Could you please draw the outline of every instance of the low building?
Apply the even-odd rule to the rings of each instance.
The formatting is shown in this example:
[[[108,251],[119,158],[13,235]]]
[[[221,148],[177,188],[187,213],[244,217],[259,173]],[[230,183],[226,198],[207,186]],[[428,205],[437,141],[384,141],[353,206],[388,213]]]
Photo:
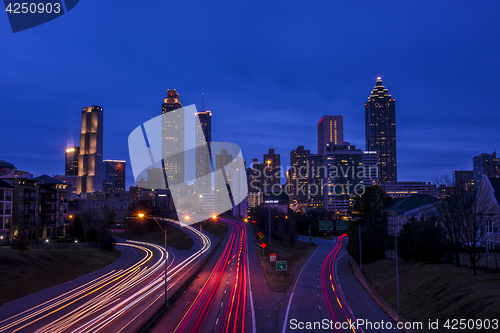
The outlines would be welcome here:
[[[487,221],[485,240],[486,246],[490,249],[496,249],[500,248],[500,178],[490,178],[486,176],[483,176],[479,188],[476,199],[478,202],[477,207],[481,207],[482,210],[487,212],[488,217],[486,223]]]
[[[278,195],[270,193],[269,195],[264,195],[263,199],[262,206],[269,206],[270,208],[279,210],[286,214],[288,212],[289,204],[289,197],[286,193],[282,193]]]
[[[8,238],[11,230],[12,215],[13,193],[14,187],[8,183],[0,179],[0,236],[6,239]]]
[[[419,181],[398,181],[400,182],[382,184],[381,187],[390,197],[395,198],[405,198],[415,194],[427,194],[438,198],[438,190],[436,185],[429,182],[427,183]]]
[[[39,187],[39,233],[38,237],[45,238],[59,236],[65,237],[65,236],[69,235],[69,228],[70,226],[68,208],[68,200],[70,196],[70,185],[53,177],[45,175],[33,178],[38,181]]]
[[[438,213],[437,208],[438,199],[432,195],[426,194],[415,194],[406,198],[398,200],[395,204],[385,210],[388,217],[388,231],[391,235],[400,230],[402,226],[408,222],[411,217],[416,218],[427,217],[435,215]]]

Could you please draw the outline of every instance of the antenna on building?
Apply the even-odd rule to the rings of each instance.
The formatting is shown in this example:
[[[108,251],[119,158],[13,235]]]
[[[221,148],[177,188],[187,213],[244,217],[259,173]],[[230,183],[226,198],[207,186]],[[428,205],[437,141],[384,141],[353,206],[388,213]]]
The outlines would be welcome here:
[[[202,111],[204,112],[205,111],[204,104],[204,93],[202,93]]]

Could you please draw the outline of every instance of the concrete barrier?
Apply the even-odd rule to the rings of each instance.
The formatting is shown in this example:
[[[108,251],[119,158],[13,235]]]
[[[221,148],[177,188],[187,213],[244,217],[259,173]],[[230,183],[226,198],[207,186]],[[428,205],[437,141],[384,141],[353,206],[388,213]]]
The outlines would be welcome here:
[[[393,320],[397,322],[406,323],[407,321],[395,310],[375,291],[371,285],[366,279],[362,273],[359,269],[358,265],[353,258],[350,258],[350,264],[351,268],[359,281],[367,291],[370,295],[378,304]],[[407,333],[417,333],[417,331],[412,329],[402,329]]]

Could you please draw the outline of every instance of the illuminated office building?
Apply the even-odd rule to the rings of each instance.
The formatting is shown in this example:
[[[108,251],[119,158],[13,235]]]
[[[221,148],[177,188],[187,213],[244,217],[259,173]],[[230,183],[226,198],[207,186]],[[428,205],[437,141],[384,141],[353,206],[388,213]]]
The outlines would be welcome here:
[[[176,184],[180,184],[184,182],[184,152],[185,148],[184,125],[184,115],[182,111],[178,110],[182,105],[179,99],[179,95],[175,89],[171,90],[169,89],[162,105],[162,114],[171,113],[168,117],[163,117],[162,137],[163,135],[162,144],[163,157],[168,156],[175,157],[168,160],[163,159],[163,169],[167,176],[167,181],[166,188],[169,188],[168,183]]]
[[[126,161],[120,160],[104,160],[104,175],[105,175],[103,187],[103,191],[110,193],[114,192],[125,191],[125,179]]]
[[[290,194],[290,201],[293,203],[307,203],[307,174],[308,169],[307,158],[310,154],[310,150],[305,150],[303,146],[298,146],[297,149],[291,151],[290,156],[290,169],[288,172],[288,177],[287,184],[289,184],[288,190]]]
[[[198,193],[209,193],[211,190],[211,177],[205,175],[210,175],[212,171],[211,162],[211,121],[212,113],[209,111],[196,112],[196,115],[200,122],[196,124],[196,174],[197,178],[196,189]]]
[[[78,166],[77,193],[90,193],[98,191],[102,191],[103,179],[103,109],[99,106],[92,106],[90,107],[84,107],[82,113],[82,118],[80,140],[80,153],[78,157]]]
[[[268,154],[264,154],[263,159],[263,167],[261,188],[265,195],[274,192],[281,193],[281,171],[280,154],[276,154],[274,149],[269,149]]]
[[[68,147],[65,151],[65,175],[68,176],[77,176],[78,174],[78,160],[80,151],[80,147]]]
[[[396,136],[395,101],[382,84],[382,79],[378,77],[374,88],[371,93],[367,103],[365,103],[366,148],[366,151],[377,151],[379,160],[379,181],[381,184],[389,182],[397,182]]]
[[[324,115],[319,121],[317,126],[318,142],[318,147],[317,154],[324,154],[328,143],[332,143],[335,145],[342,145],[344,140],[343,131],[343,115]]]
[[[350,206],[354,204],[356,197],[364,193],[363,179],[364,175],[361,171],[363,167],[363,152],[346,142],[342,145],[332,145],[328,146],[324,156],[325,175],[324,182],[324,207],[328,210],[336,212],[343,216],[347,216]]]
[[[363,168],[364,174],[363,183],[366,187],[371,186],[378,185],[379,181],[378,157],[377,152],[373,151],[363,151],[363,158],[362,156],[363,164]]]

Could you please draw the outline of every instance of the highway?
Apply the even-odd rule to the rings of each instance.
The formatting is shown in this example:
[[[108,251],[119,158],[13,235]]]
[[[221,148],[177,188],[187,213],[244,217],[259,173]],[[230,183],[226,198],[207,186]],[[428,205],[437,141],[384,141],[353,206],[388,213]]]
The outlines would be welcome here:
[[[222,245],[211,260],[205,273],[202,272],[203,282],[197,287],[195,292],[188,290],[186,297],[182,297],[176,302],[175,309],[171,309],[160,321],[151,332],[251,332],[255,332],[255,324],[250,287],[250,274],[248,266],[248,243],[246,238],[250,236],[247,231],[248,225],[235,221],[221,218],[220,220],[228,225],[230,229],[226,236]]]
[[[283,305],[279,312],[284,318],[276,332],[291,332],[297,329],[312,327],[312,331],[321,332],[353,332],[357,333],[382,332],[403,332],[395,329],[375,329],[365,325],[361,326],[349,325],[349,323],[362,323],[361,320],[368,321],[372,323],[391,322],[391,325],[395,325],[387,314],[383,312],[355,277],[349,265],[346,247],[347,239],[345,234],[333,240],[314,239],[318,246],[316,250],[304,263],[298,272],[294,282],[285,295]],[[307,237],[299,237],[303,241],[307,241]]]
[[[164,265],[166,253],[161,246],[133,241],[117,243],[117,247],[122,253],[122,257],[110,266],[82,278],[15,301],[0,309],[0,332],[132,332],[136,330],[142,317],[154,310],[163,303],[164,293]],[[202,247],[198,246],[195,252],[184,257],[168,252],[168,291],[173,292],[178,286],[178,282],[186,275],[199,259],[207,253],[212,246],[212,239],[202,234]],[[199,240],[200,234],[195,228],[188,226],[184,229]]]

